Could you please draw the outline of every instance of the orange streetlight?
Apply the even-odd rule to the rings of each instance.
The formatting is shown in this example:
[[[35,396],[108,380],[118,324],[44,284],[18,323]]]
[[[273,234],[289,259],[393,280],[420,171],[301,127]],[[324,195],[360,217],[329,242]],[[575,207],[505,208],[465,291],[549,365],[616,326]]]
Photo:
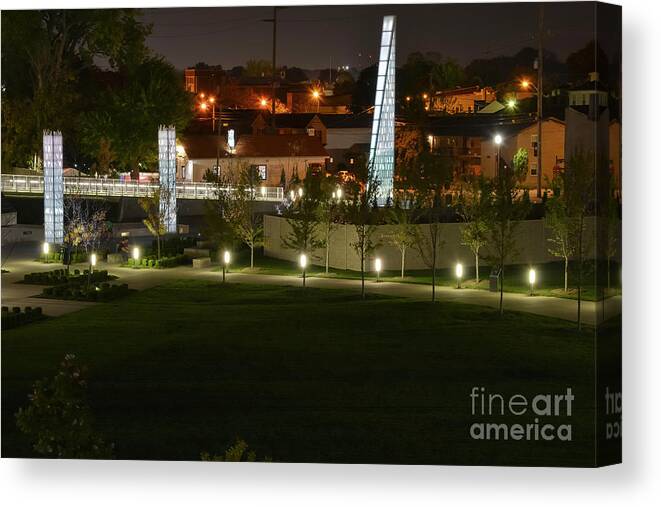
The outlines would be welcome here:
[[[260,106],[262,107],[266,107],[268,103],[266,99],[265,98],[261,98],[260,101]]]
[[[208,107],[206,102],[202,102],[199,107],[201,111],[206,111]]]
[[[317,105],[317,113],[319,112],[320,102],[320,94],[319,90],[315,89],[312,92],[312,96],[315,101],[316,99]]]

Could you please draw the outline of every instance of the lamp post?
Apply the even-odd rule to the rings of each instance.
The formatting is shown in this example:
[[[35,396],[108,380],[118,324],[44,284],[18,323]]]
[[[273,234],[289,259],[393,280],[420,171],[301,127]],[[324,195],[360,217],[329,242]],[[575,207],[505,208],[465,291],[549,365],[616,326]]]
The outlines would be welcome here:
[[[380,281],[380,273],[382,269],[382,262],[380,258],[376,258],[375,261],[375,268],[377,279],[376,277],[376,282],[379,283]]]
[[[230,252],[226,250],[223,255],[223,265],[222,269],[223,277],[223,283],[225,282],[226,278],[226,270],[227,272],[229,267],[230,261]]]
[[[536,281],[536,272],[535,270],[531,268],[528,273],[528,279],[530,287],[530,291],[529,295],[533,297],[534,285]]]
[[[461,289],[461,281],[463,274],[463,267],[461,263],[457,263],[455,267],[455,273],[457,280],[457,289]]]
[[[502,135],[498,134],[497,133],[494,137],[494,143],[496,144],[497,148],[496,169],[496,175],[499,176],[500,172],[500,147],[503,141],[503,139]]]
[[[132,257],[134,261],[134,267],[138,267],[139,263],[140,255],[140,251],[139,247],[135,246],[132,251]]]
[[[93,272],[95,267],[96,267],[97,261],[97,257],[96,253],[91,253],[90,258],[90,264],[91,268],[90,272]]]
[[[302,274],[303,286],[304,288],[306,285],[306,275],[307,257],[305,254],[301,254],[299,258],[299,264],[302,270]]]
[[[44,259],[44,262],[48,262],[48,256],[50,248],[48,242],[44,242],[42,246],[42,251]]]

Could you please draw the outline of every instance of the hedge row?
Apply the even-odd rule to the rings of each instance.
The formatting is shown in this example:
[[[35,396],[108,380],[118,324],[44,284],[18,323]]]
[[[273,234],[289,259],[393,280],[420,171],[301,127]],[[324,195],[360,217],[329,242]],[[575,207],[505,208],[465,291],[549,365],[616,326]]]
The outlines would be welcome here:
[[[56,262],[63,263],[64,259],[64,255],[59,252],[51,252],[53,253],[43,254],[39,257],[39,261],[52,263]],[[79,263],[88,262],[88,254],[81,252],[76,252],[71,254],[71,264]]]
[[[189,258],[182,254],[169,257],[163,257],[160,259],[147,258],[147,257],[141,259],[136,262],[133,258],[128,258],[128,266],[131,267],[154,268],[170,268],[187,263]]]
[[[64,269],[59,269],[45,272],[37,272],[29,273],[24,275],[24,283],[43,285],[79,284],[87,283],[88,279],[89,270],[83,270],[82,273],[79,269],[75,269],[72,273]],[[104,282],[115,278],[108,275],[107,270],[96,270],[91,273],[90,282],[97,283]]]
[[[108,301],[120,298],[126,296],[129,292],[128,284],[117,284],[101,283],[100,285],[80,286],[73,286],[63,285],[44,288],[42,296],[46,298],[86,301]]]
[[[13,307],[11,312],[9,311],[9,307],[3,306],[1,313],[1,326],[2,330],[7,330],[39,320],[44,318],[41,307],[32,308],[27,305],[22,313],[20,307]]]

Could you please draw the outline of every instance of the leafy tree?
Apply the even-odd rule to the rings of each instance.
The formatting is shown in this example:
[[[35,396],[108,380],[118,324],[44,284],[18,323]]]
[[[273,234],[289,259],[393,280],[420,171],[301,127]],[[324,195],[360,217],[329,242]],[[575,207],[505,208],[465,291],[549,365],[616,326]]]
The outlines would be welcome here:
[[[272,67],[271,63],[267,60],[259,59],[251,59],[246,62],[244,73],[245,76],[254,77],[269,77],[272,72]]]
[[[475,282],[477,286],[480,282],[479,275],[479,268],[480,250],[488,241],[488,222],[489,186],[486,180],[481,177],[471,178],[467,191],[462,193],[459,200],[459,213],[464,222],[461,229],[462,244],[468,247],[474,255],[475,263]]]
[[[146,213],[146,218],[142,221],[149,231],[157,239],[157,259],[161,259],[161,238],[167,233],[167,208],[161,205],[161,201],[162,197],[167,203],[169,201],[168,196],[169,190],[164,186],[159,185],[150,195],[138,198],[139,207]]]
[[[231,177],[226,175],[219,175],[211,172],[205,175],[205,180],[210,183],[214,183],[214,189],[215,199],[206,200],[204,204],[205,214],[205,233],[218,247],[218,251],[232,250],[237,239],[235,233],[235,229],[229,219],[228,211],[231,207],[231,202],[233,198],[233,194],[231,189],[232,183]]]
[[[491,184],[492,186],[488,207],[488,213],[490,257],[492,264],[498,268],[500,276],[500,298],[499,309],[501,316],[504,312],[503,303],[503,297],[505,277],[505,266],[518,250],[515,233],[518,220],[524,219],[528,211],[525,201],[518,197],[520,189],[519,185],[525,175],[525,168],[519,166],[509,167],[501,162],[501,166]]]
[[[85,89],[85,83],[96,68],[95,61],[103,60],[111,73],[129,67],[145,58],[148,52],[144,41],[152,27],[138,21],[138,10],[129,9],[60,10],[2,11],[2,102],[2,151],[3,165],[23,164],[30,160],[36,160],[41,152],[41,136],[44,129],[61,130],[66,138],[73,139],[82,113],[98,105],[96,88]]]
[[[594,203],[595,191],[594,187],[595,175],[595,158],[593,153],[579,146],[569,155],[563,175],[563,186],[565,193],[567,212],[574,225],[572,236],[575,242],[574,249],[574,255],[577,265],[577,329],[581,331],[581,308],[583,277],[583,266],[586,242],[585,233],[585,219]]]
[[[373,239],[379,217],[378,209],[374,206],[378,193],[379,183],[374,174],[369,168],[365,160],[362,158],[356,161],[357,174],[363,176],[350,186],[346,203],[344,209],[345,220],[354,226],[356,234],[356,241],[350,244],[360,259],[361,283],[361,296],[365,299],[365,278],[366,262],[370,255],[377,248],[377,242]]]
[[[397,248],[400,252],[401,264],[401,278],[405,277],[405,261],[407,251],[415,246],[417,235],[417,226],[412,219],[411,212],[402,206],[402,204],[397,199],[392,208],[388,209],[387,220],[394,228],[393,232],[387,237],[388,242]]]
[[[150,57],[134,67],[126,70],[120,84],[108,87],[100,93],[101,103],[98,107],[83,115],[81,122],[81,139],[83,151],[91,156],[97,155],[102,143],[109,142],[113,149],[117,165],[121,168],[129,169],[136,175],[141,164],[145,166],[155,165],[157,161],[158,147],[157,131],[159,126],[164,124],[173,125],[180,131],[186,127],[192,116],[192,97],[181,87],[180,78],[173,66],[160,58]]]
[[[551,231],[551,235],[548,239],[549,245],[548,250],[553,256],[562,258],[564,261],[564,292],[568,291],[569,262],[573,255],[576,244],[574,234],[576,231],[576,226],[574,218],[569,214],[567,197],[562,186],[562,178],[559,178],[557,183],[552,184],[559,189],[554,195],[555,196],[546,203],[545,226]]]
[[[335,196],[337,189],[337,184],[335,178],[327,177],[323,177],[320,182],[320,189],[318,199],[318,209],[317,213],[318,225],[321,230],[321,247],[325,249],[325,273],[329,274],[329,266],[331,246],[331,235],[338,227],[338,223],[341,213],[341,207],[337,197]]]
[[[309,180],[307,178],[304,183],[304,187],[303,195],[298,197],[292,202],[290,207],[286,213],[286,219],[292,231],[284,238],[282,238],[283,244],[286,248],[293,250],[300,254],[304,253],[311,255],[316,249],[321,248],[323,243],[319,238],[317,228],[319,221],[319,202],[317,198],[310,190]]]
[[[224,453],[219,455],[213,455],[207,452],[202,452],[199,458],[203,461],[228,462],[256,462],[256,454],[253,450],[249,450],[248,444],[242,439],[237,437],[234,444],[224,451]],[[271,462],[270,458],[266,457],[261,461],[266,462]]]
[[[16,415],[17,428],[32,440],[33,450],[46,457],[64,459],[108,459],[112,457],[112,448],[95,429],[92,413],[87,401],[87,369],[79,364],[75,355],[67,354],[60,365],[60,369],[53,379],[45,379],[35,382],[28,405],[19,409]]]

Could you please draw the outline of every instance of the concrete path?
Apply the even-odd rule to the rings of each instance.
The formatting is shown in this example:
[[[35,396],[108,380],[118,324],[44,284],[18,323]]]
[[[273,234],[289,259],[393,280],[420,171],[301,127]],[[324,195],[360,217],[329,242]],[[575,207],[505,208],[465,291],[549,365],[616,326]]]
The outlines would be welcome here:
[[[42,306],[45,314],[55,316],[85,308],[98,303],[41,299],[33,297],[41,293],[42,286],[15,283],[22,280],[25,273],[55,269],[60,265],[38,263],[33,260],[36,256],[28,249],[28,255],[13,255],[3,267],[11,272],[2,274],[2,306]],[[120,281],[133,289],[142,290],[179,279],[200,279],[221,281],[221,274],[211,269],[194,269],[188,266],[159,270],[124,268],[102,264],[97,267],[120,277]],[[577,320],[577,304],[576,300],[538,296],[530,297],[524,294],[504,293],[504,308],[572,321]],[[438,302],[459,302],[497,308],[499,304],[499,294],[481,290],[437,287],[436,294]],[[367,292],[424,300],[430,300],[432,288],[428,285],[390,282],[377,283],[370,279],[366,284]],[[617,296],[601,302],[583,301],[581,307],[582,311],[581,322],[593,324],[621,313],[621,297]],[[290,276],[238,273],[231,272],[227,276],[227,282],[302,286],[301,276]],[[360,280],[308,277],[305,284],[309,287],[360,290]],[[85,265],[73,266],[84,270]]]

